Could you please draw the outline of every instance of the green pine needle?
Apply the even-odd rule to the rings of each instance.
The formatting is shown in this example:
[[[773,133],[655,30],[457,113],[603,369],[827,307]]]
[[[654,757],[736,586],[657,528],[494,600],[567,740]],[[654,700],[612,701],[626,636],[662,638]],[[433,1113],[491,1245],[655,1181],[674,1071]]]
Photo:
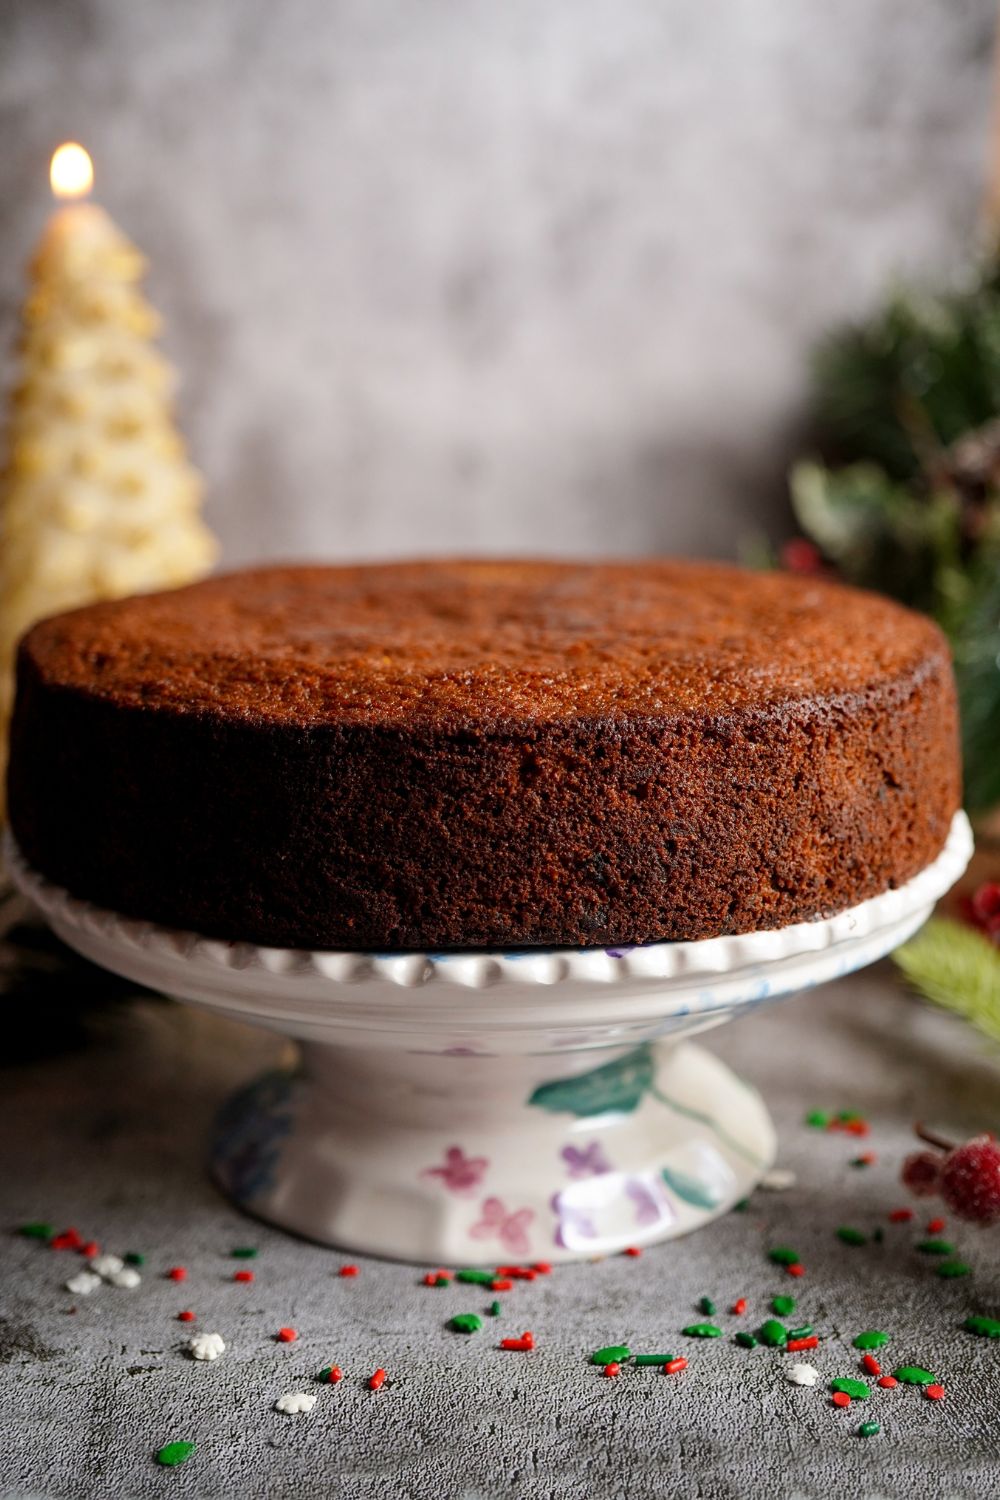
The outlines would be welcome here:
[[[894,953],[893,957],[911,985],[927,999],[961,1016],[993,1039],[1000,1041],[1000,950],[976,930],[964,924],[945,918],[933,918],[911,939]]]

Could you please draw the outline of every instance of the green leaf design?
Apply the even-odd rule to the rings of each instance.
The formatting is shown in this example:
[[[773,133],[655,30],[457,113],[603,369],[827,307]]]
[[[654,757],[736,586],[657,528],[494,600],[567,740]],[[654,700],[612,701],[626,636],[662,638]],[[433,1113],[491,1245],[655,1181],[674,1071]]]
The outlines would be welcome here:
[[[1000,1040],[1000,951],[981,934],[967,925],[945,918],[932,918],[919,933],[895,952],[894,960],[914,988],[926,998],[957,1013],[994,1039]]]
[[[567,1113],[585,1117],[612,1112],[627,1113],[635,1111],[653,1084],[655,1067],[650,1046],[646,1043],[634,1051],[586,1073],[541,1084],[531,1094],[528,1103],[555,1113]]]
[[[661,1175],[665,1183],[678,1198],[695,1207],[706,1209],[715,1208],[721,1200],[721,1196],[710,1182],[696,1178],[675,1169],[661,1168]]]

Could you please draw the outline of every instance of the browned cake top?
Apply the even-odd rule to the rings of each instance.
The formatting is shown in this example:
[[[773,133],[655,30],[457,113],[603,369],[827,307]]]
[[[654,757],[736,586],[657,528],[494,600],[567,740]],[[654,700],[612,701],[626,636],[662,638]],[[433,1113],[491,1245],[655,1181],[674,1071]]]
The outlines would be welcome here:
[[[857,693],[946,657],[946,648],[936,627],[882,598],[812,579],[675,560],[608,564],[466,561],[340,567],[272,567],[232,574],[175,592],[92,606],[42,623],[29,634],[28,649],[42,679],[120,703],[295,724],[514,721],[724,711],[772,707],[791,700]]]

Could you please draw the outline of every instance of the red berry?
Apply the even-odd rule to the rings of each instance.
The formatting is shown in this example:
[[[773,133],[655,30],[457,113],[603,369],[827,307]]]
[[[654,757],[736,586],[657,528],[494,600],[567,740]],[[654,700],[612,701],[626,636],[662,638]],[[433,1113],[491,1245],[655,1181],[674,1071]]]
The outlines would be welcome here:
[[[1000,1144],[987,1134],[975,1138],[956,1148],[947,1157],[941,1170],[940,1191],[947,1206],[960,1218],[986,1225],[1000,1221]]]
[[[926,1150],[913,1153],[906,1157],[901,1172],[901,1181],[915,1195],[921,1197],[936,1196],[940,1190],[940,1177],[943,1158],[939,1154]]]
[[[1000,882],[993,881],[982,884],[972,895],[970,905],[975,919],[986,926],[993,919],[1000,915]]]
[[[797,537],[786,541],[781,548],[781,563],[788,571],[804,574],[814,574],[822,571],[822,557],[817,547],[806,538]]]

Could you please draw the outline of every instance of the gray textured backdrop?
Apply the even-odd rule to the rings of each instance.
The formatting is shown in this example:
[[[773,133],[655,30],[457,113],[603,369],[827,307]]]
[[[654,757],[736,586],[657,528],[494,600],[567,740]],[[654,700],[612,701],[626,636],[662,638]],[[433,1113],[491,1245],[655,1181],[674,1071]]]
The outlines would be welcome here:
[[[442,548],[577,551],[668,549],[729,553],[753,522],[782,514],[784,465],[799,432],[805,352],[827,320],[865,309],[896,268],[938,273],[955,265],[975,228],[987,151],[994,2],[982,0],[473,0],[3,0],[0,4],[0,333],[9,345],[25,258],[48,210],[47,157],[61,137],[83,138],[97,158],[101,199],[152,257],[151,293],[169,318],[168,350],[185,372],[182,419],[211,487],[210,515],[233,563],[273,553],[341,556]]]

